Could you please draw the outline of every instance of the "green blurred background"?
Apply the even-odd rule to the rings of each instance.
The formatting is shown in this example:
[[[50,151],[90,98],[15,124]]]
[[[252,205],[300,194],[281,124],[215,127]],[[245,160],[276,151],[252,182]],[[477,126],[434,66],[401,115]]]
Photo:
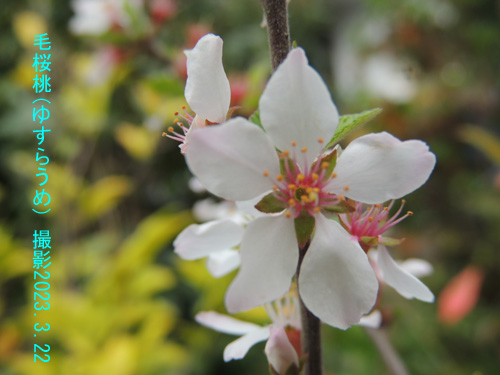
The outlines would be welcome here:
[[[184,263],[173,254],[171,244],[176,235],[195,219],[190,210],[194,202],[209,196],[188,189],[190,174],[175,142],[162,136],[184,104],[185,62],[182,52],[209,31],[224,38],[224,64],[232,85],[232,105],[242,106],[235,114],[249,116],[255,109],[270,71],[266,29],[259,27],[263,17],[258,1],[184,0],[121,1],[3,0],[0,28],[0,375],[67,375],[266,374],[268,369],[261,343],[243,361],[223,363],[223,347],[233,339],[197,325],[192,318],[197,311],[213,309],[224,313],[223,294],[233,275],[213,280],[202,261]],[[291,0],[290,7],[291,38],[307,52],[310,62],[323,76],[342,115],[379,107],[384,111],[357,134],[386,130],[403,139],[419,138],[427,142],[439,161],[428,183],[407,198],[407,208],[416,214],[397,227],[392,236],[407,238],[397,249],[399,259],[418,257],[432,262],[435,272],[423,279],[438,298],[435,304],[407,300],[384,288],[380,305],[388,334],[412,374],[457,374],[492,375],[500,373],[500,130],[500,2],[492,0]],[[387,374],[373,343],[359,326],[345,332],[324,326],[325,367],[329,374],[345,375]],[[43,314],[51,328],[41,339],[33,339],[33,317],[32,243],[34,230],[49,229],[52,239],[50,293],[51,308]],[[46,188],[51,194],[51,213],[39,216],[31,212],[33,193],[39,182],[31,102],[41,96],[52,101],[44,150],[50,158]],[[33,35],[47,32],[51,40],[51,92],[43,96],[33,93]],[[50,363],[33,362],[32,344],[50,344]],[[257,309],[240,317],[266,324],[265,314]]]

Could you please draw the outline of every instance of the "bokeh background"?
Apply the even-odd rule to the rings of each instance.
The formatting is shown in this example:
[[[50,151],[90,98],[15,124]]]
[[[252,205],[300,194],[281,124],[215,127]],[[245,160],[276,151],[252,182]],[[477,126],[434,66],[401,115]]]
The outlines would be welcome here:
[[[210,31],[224,38],[224,63],[232,86],[232,105],[242,106],[235,114],[248,116],[254,111],[270,71],[266,29],[260,27],[263,17],[258,1],[184,0],[79,0],[2,0],[0,21],[0,375],[67,375],[266,374],[267,367],[262,344],[252,349],[245,360],[224,364],[222,350],[233,338],[198,326],[192,318],[200,310],[224,311],[223,294],[234,274],[216,280],[208,274],[203,261],[185,262],[173,255],[172,241],[183,228],[197,219],[190,208],[209,194],[189,189],[190,175],[175,141],[162,137],[185,101],[183,92],[186,74],[183,50],[191,48],[201,36]],[[492,375],[500,373],[500,96],[500,2],[493,0],[291,0],[290,7],[291,38],[307,52],[311,63],[323,76],[342,115],[379,107],[384,111],[357,134],[386,130],[403,139],[419,138],[427,142],[439,161],[428,183],[407,198],[407,208],[416,214],[396,227],[393,236],[407,238],[395,251],[397,259],[422,258],[432,262],[435,272],[423,279],[437,297],[434,304],[406,300],[391,290],[383,289],[380,307],[384,315],[384,328],[412,375]],[[46,189],[52,194],[51,213],[41,216],[31,212],[33,193],[38,183],[31,101],[41,96],[33,93],[33,36],[47,31],[52,42],[51,57],[50,129],[44,144],[50,159]],[[346,332],[324,326],[325,365],[328,373],[342,375],[387,374],[384,364],[370,339],[359,326]],[[50,308],[44,315],[51,328],[40,340],[33,340],[33,230],[49,229],[52,238]],[[50,363],[33,362],[33,343],[50,345]],[[265,314],[256,309],[240,317],[266,324]]]

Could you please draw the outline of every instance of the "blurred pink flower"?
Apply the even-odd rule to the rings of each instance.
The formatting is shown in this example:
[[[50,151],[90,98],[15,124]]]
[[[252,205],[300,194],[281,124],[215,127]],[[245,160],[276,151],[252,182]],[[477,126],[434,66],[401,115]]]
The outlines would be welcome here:
[[[456,324],[466,316],[476,305],[478,301],[484,276],[483,272],[475,266],[468,266],[450,281],[446,286],[439,297],[438,304],[438,316],[441,321],[448,324]]]

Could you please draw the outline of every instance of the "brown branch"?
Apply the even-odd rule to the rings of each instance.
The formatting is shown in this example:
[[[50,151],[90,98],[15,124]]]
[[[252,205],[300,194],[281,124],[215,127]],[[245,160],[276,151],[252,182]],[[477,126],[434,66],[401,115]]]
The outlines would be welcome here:
[[[260,0],[261,4],[263,8],[267,24],[269,40],[271,59],[273,70],[275,70],[281,64],[288,54],[290,47],[290,42],[287,5],[287,0]]]
[[[322,357],[321,334],[321,321],[307,309],[307,308],[300,297],[300,288],[297,281],[299,292],[302,332],[302,350],[306,357],[306,363],[304,367],[304,375],[322,375]],[[298,281],[300,273],[300,268],[304,257],[309,247],[309,241],[303,248],[299,249],[299,261],[296,273],[296,280]]]

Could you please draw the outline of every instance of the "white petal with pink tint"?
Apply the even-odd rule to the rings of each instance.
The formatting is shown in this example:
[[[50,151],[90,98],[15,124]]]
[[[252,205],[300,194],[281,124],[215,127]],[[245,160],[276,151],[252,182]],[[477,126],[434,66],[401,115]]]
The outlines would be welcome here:
[[[241,226],[230,220],[216,220],[199,225],[193,224],[184,229],[178,236],[174,242],[175,251],[181,258],[189,260],[199,259],[207,256],[215,252],[228,249],[238,245],[242,239],[244,230]]]
[[[220,37],[212,34],[208,34],[201,38],[193,49],[184,51],[187,57],[187,73],[188,77],[185,89],[185,96],[188,103],[192,110],[199,116],[212,122],[220,123],[226,120],[227,114],[230,104],[230,89],[229,82],[224,70],[222,62],[222,52],[223,42]]]
[[[244,335],[238,339],[227,345],[224,351],[223,356],[225,361],[227,362],[234,359],[242,359],[246,354],[251,347],[257,343],[268,339],[270,334],[269,327],[259,327],[259,328]]]
[[[399,263],[399,266],[414,276],[419,278],[427,276],[433,273],[433,266],[428,262],[422,259],[411,258]]]
[[[297,266],[298,258],[298,249],[293,220],[282,216],[270,216],[259,218],[251,222],[246,229],[240,246],[241,266],[238,274],[230,286],[226,294],[225,301],[227,310],[232,313],[250,309],[280,297],[288,291]]]
[[[274,177],[280,173],[278,156],[273,146],[264,132],[257,126],[242,118],[236,118],[219,125],[210,126],[194,131],[190,137],[190,145],[186,153],[187,164],[193,173],[210,192],[224,198],[232,200],[249,200],[264,192],[271,190],[273,183],[269,177],[264,176],[265,171],[269,172],[269,176]]]
[[[365,203],[372,204],[384,202],[388,200],[400,198],[421,186],[429,177],[434,167],[436,160],[435,156],[424,142],[417,140],[401,141],[388,133],[384,132],[362,136],[351,142],[339,157],[335,169],[336,177],[330,180],[327,189],[333,193],[342,194],[352,199]]]
[[[289,367],[293,364],[298,368],[299,366],[299,359],[296,351],[290,342],[284,328],[285,327],[270,325],[270,336],[265,347],[265,353],[269,363],[280,375],[285,374]]]
[[[306,154],[310,165],[321,149],[318,138],[323,138],[325,142],[329,141],[334,133],[339,121],[338,113],[324,82],[317,72],[308,65],[307,57],[301,47],[292,50],[284,61],[272,75],[261,97],[259,105],[262,124],[276,146],[282,150],[290,150],[291,142],[295,141],[299,150],[306,146],[308,150]]]
[[[302,263],[299,279],[299,290],[302,299],[310,311],[324,322],[335,327],[346,329],[353,324],[358,323],[363,315],[370,311],[376,300],[378,288],[378,281],[365,253],[356,242],[352,241],[349,234],[336,222],[328,219],[321,215],[317,215],[315,234],[313,238]]]
[[[373,312],[367,315],[363,316],[358,324],[358,325],[366,327],[374,328],[378,328],[381,326],[382,320],[382,315],[380,311],[378,310],[374,310]]]
[[[240,259],[239,252],[236,250],[228,249],[217,252],[211,253],[207,258],[206,266],[209,271],[214,277],[218,278],[223,276],[231,272],[239,267],[240,263]]]
[[[246,322],[212,311],[205,311],[199,313],[195,316],[195,320],[206,327],[213,329],[220,332],[235,335],[243,335],[261,328],[260,326],[252,323]]]
[[[381,272],[381,276],[384,282],[393,288],[404,297],[408,299],[416,298],[426,302],[434,302],[434,295],[420,280],[402,268],[393,260],[385,246],[379,245],[377,251],[377,263],[378,267]]]

